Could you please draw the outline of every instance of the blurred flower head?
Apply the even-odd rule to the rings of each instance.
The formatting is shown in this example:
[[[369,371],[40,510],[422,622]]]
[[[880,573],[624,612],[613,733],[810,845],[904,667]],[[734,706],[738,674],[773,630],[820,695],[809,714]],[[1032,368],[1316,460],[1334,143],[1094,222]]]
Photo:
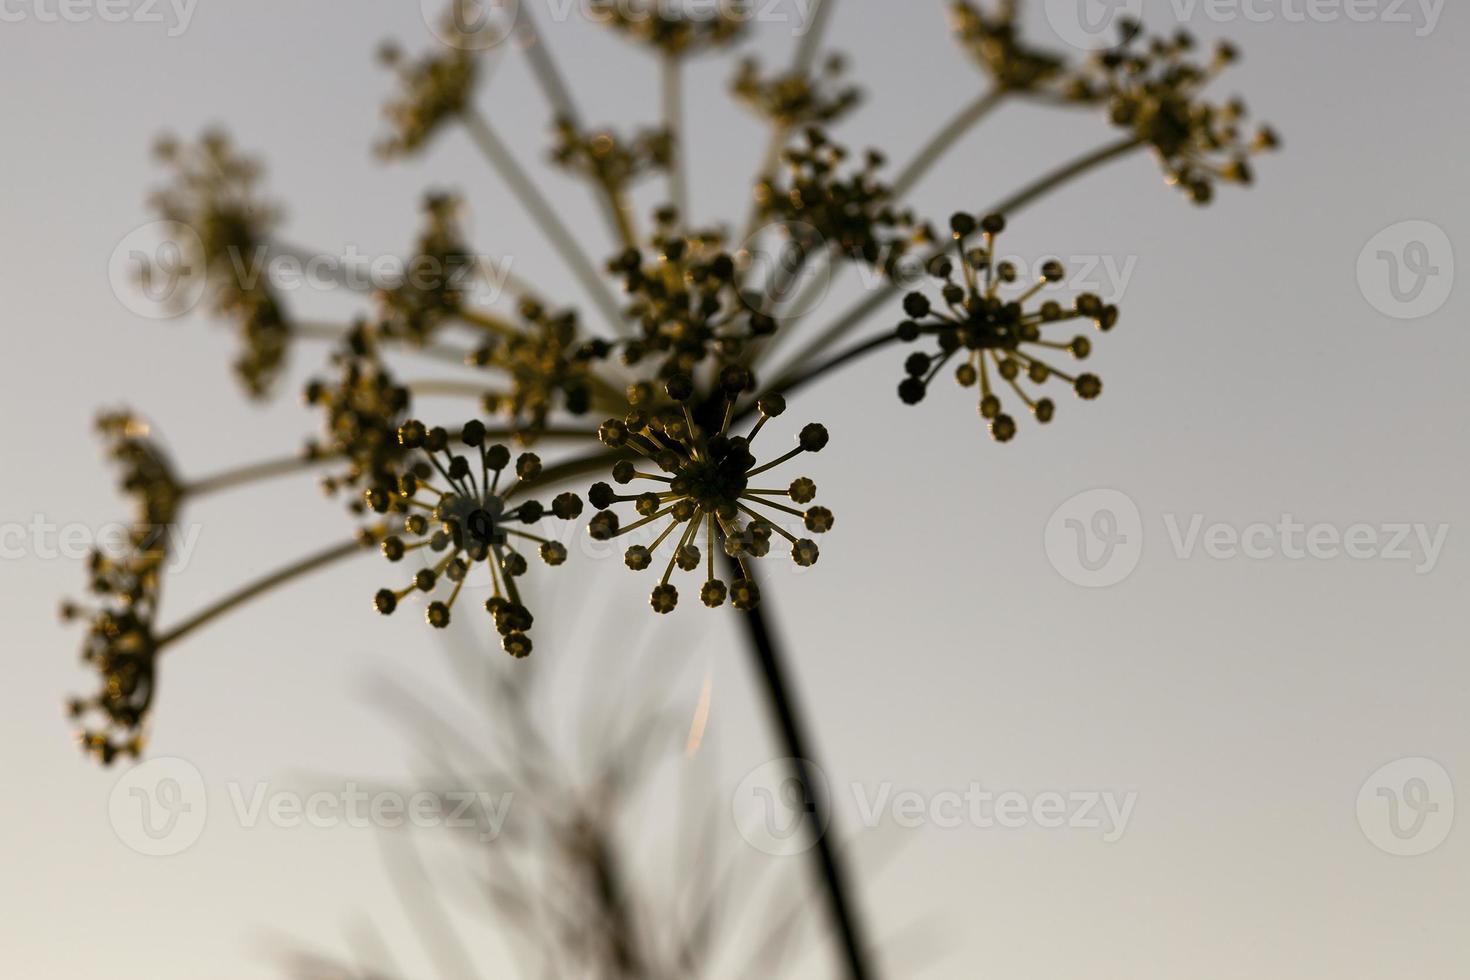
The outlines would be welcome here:
[[[610,130],[581,131],[564,118],[556,122],[556,141],[550,157],[561,168],[584,177],[616,194],[623,193],[641,179],[653,173],[667,170],[673,158],[674,146],[670,132],[665,128],[639,130],[629,139],[622,139]]]
[[[398,429],[407,416],[412,398],[407,388],[397,383],[380,357],[376,337],[365,324],[358,324],[332,358],[338,372],[335,381],[312,380],[304,390],[304,401],[323,412],[323,437],[307,444],[308,457],[343,461],[345,468],[323,479],[324,490],[333,494],[345,489],[355,491],[348,506],[356,513],[363,512],[362,491],[373,487],[392,489],[402,473],[411,470],[410,454],[398,440]]]
[[[672,0],[590,0],[589,9],[594,17],[617,31],[667,57],[684,57],[727,46],[740,38],[744,31],[749,14],[749,5],[741,0],[732,0],[715,5],[699,2],[682,5]]]
[[[1211,202],[1216,181],[1245,185],[1254,179],[1249,157],[1279,146],[1279,138],[1269,126],[1260,126],[1252,133],[1245,133],[1246,107],[1238,98],[1219,105],[1205,100],[1203,89],[1239,57],[1234,46],[1222,41],[1207,61],[1195,60],[1195,39],[1182,30],[1170,38],[1154,37],[1141,41],[1142,27],[1132,20],[1122,23],[1123,41],[1116,47],[1097,54],[1075,82],[1079,96],[1106,100],[1113,123],[1134,133],[1138,140],[1152,148],[1170,184],[1181,187],[1197,205]]]
[[[607,393],[608,385],[592,372],[592,363],[607,355],[604,346],[582,343],[576,312],[570,309],[552,313],[538,301],[526,299],[519,306],[521,325],[499,324],[470,358],[470,363],[502,374],[505,388],[485,394],[482,405],[487,413],[506,419],[520,441],[533,444],[553,413],[560,410],[579,417],[589,411],[598,392]]]
[[[425,226],[406,265],[402,279],[394,287],[377,290],[378,326],[383,335],[418,344],[428,342],[440,327],[459,313],[465,298],[467,279],[477,270],[477,258],[465,242],[460,220],[461,202],[456,195],[442,193],[426,194],[423,203]]]
[[[383,158],[401,158],[422,151],[444,125],[458,117],[469,105],[479,76],[479,59],[471,44],[447,45],[410,61],[397,45],[390,42],[379,48],[379,60],[398,75],[399,90],[396,96],[385,104],[383,111],[390,131],[377,145],[377,151]],[[458,31],[456,17],[449,16],[444,31]]]
[[[120,756],[138,757],[145,739],[143,730],[155,691],[155,665],[158,648],[154,628],[170,527],[178,516],[184,492],[167,457],[141,418],[122,410],[100,415],[97,424],[109,457],[121,467],[121,488],[135,501],[137,518],[123,547],[114,554],[95,549],[88,560],[88,588],[94,604],[64,603],[61,610],[64,621],[84,620],[88,626],[82,649],[82,659],[99,677],[97,694],[69,701],[69,714],[83,726],[79,738],[83,749],[107,765]]]
[[[722,365],[737,359],[753,339],[772,335],[778,329],[775,319],[761,312],[760,297],[742,294],[735,259],[724,247],[723,235],[715,231],[685,232],[678,230],[674,211],[666,209],[657,214],[657,225],[649,251],[629,250],[611,263],[610,270],[622,278],[627,298],[626,315],[639,328],[636,339],[615,344],[624,364],[632,366],[656,360],[660,379],[692,373],[708,360]]]
[[[759,60],[753,57],[743,59],[730,86],[737,99],[781,129],[792,129],[799,126],[834,124],[861,102],[862,92],[858,85],[845,83],[846,59],[835,53],[825,60],[819,72],[790,72],[767,77],[762,74]]]
[[[1010,91],[1029,92],[1050,88],[1059,81],[1066,66],[1063,58],[1026,45],[1019,36],[1017,3],[1013,0],[998,0],[992,5],[986,0],[979,3],[957,0],[950,6],[950,19],[955,36],[978,64],[990,75],[997,87]]]
[[[756,198],[763,220],[783,223],[796,241],[809,252],[829,250],[834,257],[892,269],[914,239],[913,212],[895,206],[890,186],[877,177],[885,162],[884,156],[874,149],[867,152],[857,166],[848,166],[849,151],[828,139],[818,128],[807,129],[805,146],[788,149],[784,158],[788,171],[787,178],[766,180],[757,186]]]
[[[172,184],[152,195],[150,203],[161,218],[183,225],[194,233],[175,243],[179,250],[178,276],[202,281],[210,292],[214,311],[235,320],[244,346],[234,365],[237,374],[252,397],[266,394],[284,366],[291,329],[272,290],[264,267],[270,236],[282,217],[277,207],[258,196],[261,168],[256,160],[239,154],[225,133],[208,130],[196,144],[185,144],[165,135],[155,145],[155,156],[174,171]],[[163,271],[152,265],[145,267],[145,276],[163,275]]]

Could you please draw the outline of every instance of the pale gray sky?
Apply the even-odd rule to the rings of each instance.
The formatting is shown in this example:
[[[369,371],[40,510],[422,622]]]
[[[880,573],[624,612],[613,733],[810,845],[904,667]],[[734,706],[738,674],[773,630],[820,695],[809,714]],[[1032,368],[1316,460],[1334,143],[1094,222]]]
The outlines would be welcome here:
[[[1026,211],[1006,237],[1016,254],[1091,257],[1128,273],[1119,328],[1095,345],[1106,394],[1001,447],[987,440],[968,396],[942,386],[915,410],[896,401],[902,355],[880,355],[793,400],[793,420],[826,422],[833,446],[808,468],[839,520],[817,569],[767,573],[816,730],[843,835],[858,834],[866,809],[912,790],[942,812],[909,829],[888,805],[857,851],[897,854],[864,881],[864,905],[899,977],[920,953],[930,977],[1358,980],[1459,975],[1470,955],[1470,829],[1454,825],[1441,773],[1470,800],[1467,652],[1466,285],[1437,297],[1466,251],[1464,11],[1431,4],[1148,1],[1145,21],[1238,41],[1246,57],[1220,84],[1284,134],[1285,151],[1258,164],[1258,186],[1195,210],[1142,157],[1123,161]],[[268,188],[289,206],[288,238],[329,252],[400,253],[416,234],[418,193],[432,184],[466,192],[477,246],[581,300],[521,211],[456,132],[412,164],[384,167],[368,157],[388,80],[371,55],[387,35],[419,49],[430,37],[414,2],[202,4],[112,24],[84,2],[66,20],[49,0],[0,3],[0,78],[8,104],[0,264],[8,345],[0,581],[10,670],[0,692],[6,868],[0,895],[7,972],[37,978],[271,977],[263,937],[282,934],[345,950],[353,922],[369,918],[415,976],[427,974],[367,830],[241,826],[229,790],[406,775],[411,741],[361,694],[378,675],[424,684],[453,704],[452,683],[416,616],[379,622],[366,601],[394,572],[368,557],[241,611],[168,655],[153,728],[152,755],[187,759],[208,785],[210,816],[198,842],[176,857],[142,857],[117,837],[108,810],[118,772],[99,772],[70,745],[59,702],[91,682],[76,666],[79,632],[55,623],[56,600],[78,593],[84,570],[32,524],[99,526],[126,516],[88,432],[95,408],[127,402],[148,413],[191,475],[294,448],[316,423],[291,396],[320,354],[303,348],[281,397],[262,408],[243,404],[227,372],[234,340],[202,316],[156,322],[129,311],[109,284],[109,257],[147,214],[152,135],[220,123],[269,162]],[[725,796],[774,753],[730,615],[682,607],[671,622],[647,622],[646,585],[613,560],[576,562],[552,577],[561,605],[538,622],[541,665],[563,718],[599,695],[651,643],[675,703],[691,713],[706,671],[713,677],[713,750]],[[837,0],[831,45],[850,54],[870,101],[838,134],[903,159],[982,83],[946,34],[940,4]],[[165,620],[178,618],[244,579],[343,536],[347,526],[304,477],[210,500],[189,515],[201,531],[189,566],[169,584]],[[999,198],[1039,170],[1111,137],[1101,114],[1052,111],[1006,106],[935,171],[913,202],[934,219]],[[735,220],[764,141],[757,125],[722,95],[733,63],[717,57],[690,72],[696,218]],[[653,63],[573,15],[550,34],[592,122],[652,122],[658,110]],[[980,828],[945,803],[978,783],[989,791],[1134,800],[1119,840],[1096,828]],[[1138,566],[1108,589],[1070,582],[1067,517],[1090,518],[1089,490],[1118,490],[1138,509]],[[481,103],[527,161],[544,143],[545,110],[519,57],[501,61]],[[1432,314],[1399,320],[1379,250],[1422,267],[1417,241],[1434,272],[1423,280]],[[561,176],[543,178],[577,230],[603,241],[589,197]],[[772,62],[790,52],[790,26],[765,22],[750,44]],[[347,318],[351,299],[305,291],[291,300],[313,316]],[[1073,9],[1038,1],[1030,27],[1048,43]],[[669,814],[651,817],[645,847],[656,854]],[[614,632],[591,615],[621,602]],[[1354,527],[1355,558],[1331,544]]]

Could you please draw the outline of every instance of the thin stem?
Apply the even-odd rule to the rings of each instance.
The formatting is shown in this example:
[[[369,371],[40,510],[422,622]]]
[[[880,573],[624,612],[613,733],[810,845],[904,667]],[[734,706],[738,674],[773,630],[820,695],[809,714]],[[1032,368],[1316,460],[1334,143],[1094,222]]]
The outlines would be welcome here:
[[[458,396],[479,397],[495,392],[492,387],[468,381],[441,379],[424,379],[405,383],[405,387],[415,396],[443,396],[454,397]]]
[[[813,0],[814,4],[810,14],[810,27],[801,40],[793,64],[793,74],[804,74],[810,70],[815,60],[816,53],[830,21],[832,10],[835,5],[835,0]]]
[[[961,109],[920,151],[894,181],[892,187],[893,197],[897,200],[904,198],[962,137],[995,108],[1007,94],[1005,89],[997,87],[985,92]]]
[[[157,638],[155,647],[160,651],[220,616],[275,588],[355,554],[362,553],[366,546],[363,540],[355,538],[350,541],[321,551],[267,575],[220,599]]]
[[[680,227],[688,228],[691,224],[689,184],[688,180],[689,168],[687,157],[689,142],[684,131],[684,114],[682,84],[682,62],[679,56],[670,54],[664,56],[661,63],[661,80],[664,123],[673,143],[673,157],[670,167],[670,181],[673,203],[677,209]]]
[[[900,339],[896,331],[890,331],[855,345],[809,368],[782,376],[771,386],[771,390],[788,395],[820,379],[822,376],[870,353],[896,343]]]
[[[1091,170],[1142,146],[1142,142],[1134,136],[1105,145],[1052,171],[982,212],[1011,215],[1043,196]],[[798,366],[817,354],[857,326],[894,297],[904,287],[901,283],[891,280],[871,292],[809,342],[791,361],[792,366]],[[949,248],[947,243],[932,254],[941,254]]]
[[[812,785],[809,769],[818,768],[807,735],[805,720],[797,704],[780,647],[768,626],[762,605],[741,616],[746,629],[753,661],[780,737],[783,752],[790,763],[789,778],[797,780],[808,808],[815,839],[811,851],[815,872],[825,888],[830,913],[841,944],[848,975],[853,980],[866,980],[876,974],[868,962],[864,935],[855,901],[851,894],[846,870],[831,842],[828,826],[827,798]],[[735,574],[740,574],[734,558],[725,557]]]
[[[378,337],[378,342],[387,345],[392,345],[396,351],[418,355],[462,367],[473,367],[465,361],[471,352],[447,345],[435,344],[416,344],[399,341],[390,337]],[[341,343],[351,332],[353,327],[334,324],[306,321],[296,321],[291,324],[291,335],[296,338],[331,343]]]
[[[527,4],[522,4],[518,9],[517,37],[525,54],[533,75],[558,120],[579,131],[583,128],[582,118],[565,79],[552,56],[544,36],[538,29]],[[627,211],[627,205],[617,190],[596,181],[599,192],[597,196],[598,203],[615,238],[628,248],[636,248],[636,233]]]
[[[474,110],[467,110],[461,117],[464,125],[474,141],[540,227],[616,332],[623,332],[626,328],[617,302],[591,261],[549,203],[519,164],[482,114]]]
[[[834,2],[826,0],[813,0],[808,31],[801,39],[794,57],[791,69],[792,75],[803,75],[809,72],[815,60],[817,50],[828,26]],[[789,124],[775,124],[756,179],[756,184],[774,177],[792,128]],[[752,203],[741,242],[747,242],[756,232],[759,219],[759,206]]]
[[[772,127],[771,136],[757,173],[753,187],[757,187],[765,182],[774,180],[780,164],[782,155],[790,135],[791,126],[781,123],[775,123]],[[760,219],[760,205],[753,199],[749,209],[741,241],[746,246],[758,230],[757,226]],[[756,197],[753,189],[752,198]]]
[[[984,213],[1010,216],[1043,195],[1064,185],[1079,176],[1143,146],[1144,142],[1137,137],[1129,136],[1103,146],[1068,163],[1044,175],[1025,187],[987,209]]]
[[[261,480],[297,473],[338,457],[333,454],[307,457],[299,455],[262,461],[233,468],[188,482],[183,486],[183,493],[191,499]]]

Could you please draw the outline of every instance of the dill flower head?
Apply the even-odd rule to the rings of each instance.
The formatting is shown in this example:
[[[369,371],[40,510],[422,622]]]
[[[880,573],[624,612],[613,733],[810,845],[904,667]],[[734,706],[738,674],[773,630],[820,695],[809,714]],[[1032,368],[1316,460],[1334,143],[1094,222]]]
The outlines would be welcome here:
[[[68,713],[83,726],[79,736],[82,748],[106,766],[120,756],[139,757],[144,741],[143,729],[154,694],[157,647],[154,629],[160,567],[152,554],[135,551],[121,557],[107,557],[95,551],[90,562],[91,590],[99,599],[96,608],[67,603],[61,609],[63,620],[85,620],[88,626],[82,649],[82,660],[97,673],[100,682],[96,695],[68,701]]]
[[[835,123],[862,101],[861,88],[845,83],[846,59],[839,54],[832,54],[824,62],[820,72],[802,72],[763,76],[758,59],[751,57],[743,59],[731,84],[731,90],[737,99],[781,129]]]
[[[624,562],[636,572],[653,567],[665,543],[672,543],[672,552],[649,601],[656,612],[667,614],[677,606],[679,594],[671,579],[675,567],[691,572],[704,568],[705,581],[699,596],[706,606],[716,609],[728,598],[737,609],[750,610],[761,601],[747,562],[768,555],[773,534],[788,541],[793,562],[806,567],[817,563],[819,548],[811,538],[798,538],[776,522],[784,515],[796,518],[813,534],[826,533],[833,525],[833,513],[820,505],[801,510],[776,502],[783,499],[805,506],[814,500],[817,486],[807,478],[798,478],[785,487],[762,488],[756,478],[803,453],[821,451],[828,443],[827,429],[815,423],[802,428],[796,449],[761,464],[752,453],[751,445],[768,421],[784,413],[785,400],[771,394],[758,401],[759,418],[747,435],[731,435],[736,399],[750,386],[749,374],[736,366],[722,371],[720,385],[727,404],[718,430],[707,433],[696,424],[690,403],[695,391],[692,379],[682,375],[667,381],[666,396],[679,407],[651,414],[635,411],[622,420],[608,419],[598,432],[604,445],[641,456],[649,466],[624,459],[615,465],[612,475],[615,484],[649,486],[644,493],[619,493],[610,483],[596,483],[589,492],[589,500],[598,511],[588,529],[594,540],[608,541],[661,521],[664,526],[652,544],[628,547]],[[723,547],[741,569],[741,577],[728,585],[715,575],[715,547]],[[630,502],[640,519],[624,526],[612,506]]]
[[[389,42],[380,47],[379,58],[383,65],[397,73],[400,89],[396,97],[385,104],[383,111],[391,132],[376,145],[377,154],[385,158],[402,158],[422,150],[445,124],[453,120],[469,106],[479,73],[479,59],[471,44],[447,45],[416,60],[408,60],[396,44]],[[446,31],[457,31],[454,16],[446,19]]]
[[[725,249],[722,233],[712,231],[684,233],[678,230],[674,211],[666,208],[658,213],[651,254],[629,250],[610,264],[610,271],[621,276],[629,301],[624,312],[639,328],[639,337],[615,345],[624,364],[633,366],[655,358],[661,379],[691,373],[709,358],[721,364],[737,359],[751,340],[775,334],[778,322],[760,311],[760,297],[741,292],[735,258]]]
[[[794,238],[808,250],[830,249],[836,257],[891,269],[910,244],[914,219],[911,211],[895,207],[890,186],[876,177],[886,161],[882,154],[872,149],[863,156],[861,164],[843,169],[850,155],[847,149],[829,140],[819,129],[807,129],[805,147],[789,149],[784,157],[789,173],[785,183],[770,179],[757,185],[756,198],[762,219],[784,223]]]
[[[375,336],[365,325],[359,324],[349,335],[343,348],[333,353],[332,360],[339,372],[335,381],[313,380],[305,387],[304,402],[323,411],[323,438],[307,443],[307,457],[341,459],[347,467],[324,478],[323,487],[331,495],[344,489],[393,488],[410,455],[398,440],[398,428],[406,418],[412,400],[407,388],[397,383],[379,355]],[[364,507],[360,494],[354,495],[348,507],[358,514]]]
[[[1036,296],[1066,276],[1061,262],[1046,262],[1036,283],[1018,284],[1014,264],[997,259],[994,241],[1006,224],[999,215],[991,215],[978,222],[968,214],[956,214],[951,221],[956,256],[940,255],[929,262],[928,273],[942,283],[939,305],[922,292],[909,293],[903,304],[909,319],[899,326],[900,338],[912,342],[926,337],[937,341],[937,352],[911,354],[905,366],[908,377],[899,386],[900,399],[911,405],[923,400],[934,378],[960,354],[954,377],[962,387],[979,388],[979,413],[987,421],[993,439],[1008,443],[1017,432],[1015,419],[1004,411],[1000,389],[1007,386],[1042,424],[1052,421],[1056,405],[1050,397],[1036,397],[1021,385],[1041,386],[1055,377],[1069,383],[1078,397],[1088,401],[1101,395],[1102,382],[1090,372],[1070,376],[1044,359],[1060,352],[1080,361],[1090,356],[1092,342],[1081,334],[1065,340],[1046,335],[1046,328],[1088,318],[1103,332],[1115,326],[1119,310],[1091,294],[1081,294],[1067,307],[1052,299],[1027,306]],[[973,249],[967,244],[978,230],[983,243]],[[1008,298],[1002,293],[1010,287],[1020,291]]]
[[[456,195],[429,192],[423,200],[425,227],[416,243],[412,258],[407,262],[400,283],[376,292],[380,330],[385,335],[420,345],[427,342],[442,325],[460,312],[465,296],[465,280],[476,268],[477,258],[465,243],[460,221],[461,201]]]
[[[669,0],[590,0],[589,9],[592,16],[628,37],[641,43],[668,57],[682,57],[724,47],[734,42],[743,34],[749,14],[749,5],[742,0],[720,3],[715,10],[704,4],[694,4],[698,9],[687,11],[679,9]]]
[[[87,626],[81,658],[100,678],[96,695],[71,699],[68,713],[82,725],[81,746],[105,765],[124,755],[137,758],[145,741],[142,731],[154,693],[157,646],[154,629],[162,567],[167,556],[168,529],[177,518],[184,493],[168,458],[138,416],[122,411],[101,414],[96,424],[110,458],[120,466],[120,485],[136,504],[136,519],[121,550],[112,555],[95,549],[88,560],[88,588],[96,604],[63,603],[61,613],[64,621],[86,620]]]
[[[135,502],[137,524],[154,529],[164,528],[176,521],[184,496],[184,489],[167,454],[153,437],[149,424],[128,410],[99,413],[95,425],[104,442],[105,454],[120,468],[119,488]]]
[[[674,146],[670,131],[664,128],[640,130],[629,139],[622,139],[609,130],[581,131],[565,118],[556,122],[556,142],[551,153],[552,161],[565,170],[577,174],[617,193],[621,193],[649,174],[667,170],[673,160]]]
[[[1197,205],[1211,202],[1216,181],[1246,185],[1254,179],[1249,157],[1276,148],[1280,142],[1274,130],[1264,124],[1248,135],[1243,130],[1247,113],[1244,102],[1235,98],[1221,105],[1205,101],[1202,90],[1239,57],[1234,45],[1219,43],[1207,63],[1191,59],[1196,46],[1191,35],[1181,30],[1171,38],[1155,37],[1140,43],[1141,27],[1135,21],[1124,22],[1122,44],[1096,55],[1076,84],[1080,95],[1106,99],[1113,124],[1129,130],[1154,150],[1169,183],[1181,187]]]
[[[279,208],[259,197],[258,188],[262,170],[257,160],[240,155],[223,132],[209,131],[195,144],[182,144],[170,137],[162,137],[155,146],[155,156],[175,172],[172,185],[153,194],[149,203],[162,218],[185,226],[194,233],[175,243],[180,251],[176,275],[200,279],[211,293],[214,312],[235,319],[244,347],[233,367],[247,390],[255,398],[266,394],[284,366],[291,329],[260,264],[266,254],[269,236],[281,219]],[[151,276],[168,274],[150,265],[145,274]]]
[[[1024,44],[1019,36],[1016,0],[996,0],[993,13],[989,13],[979,4],[965,0],[956,0],[950,6],[950,20],[955,36],[972,57],[993,79],[997,87],[1014,92],[1033,92],[1060,80],[1065,64],[1062,58]]]
[[[519,659],[529,655],[533,646],[528,634],[534,618],[523,602],[517,580],[527,572],[530,564],[516,546],[534,545],[545,564],[558,566],[568,558],[565,545],[523,529],[543,521],[549,508],[529,498],[512,504],[510,499],[541,473],[541,460],[531,452],[515,459],[513,479],[505,476],[512,457],[506,446],[486,444],[486,427],[476,420],[463,425],[458,441],[468,451],[464,456],[452,450],[449,432],[411,419],[398,430],[404,448],[423,452],[441,483],[406,473],[393,490],[371,489],[364,496],[375,513],[399,515],[403,533],[385,537],[380,548],[389,561],[400,562],[410,553],[426,548],[432,557],[403,590],[381,589],[373,601],[380,614],[391,615],[406,596],[416,591],[431,594],[448,582],[448,599],[430,601],[425,617],[434,628],[447,628],[455,604],[472,569],[482,563],[487,566],[495,589],[485,608],[493,618],[506,652]],[[563,493],[553,500],[548,513],[561,520],[572,520],[582,512],[582,500],[574,493]]]
[[[506,418],[522,443],[534,442],[554,411],[563,410],[572,415],[582,415],[590,410],[598,384],[590,365],[606,355],[604,344],[582,344],[576,311],[551,312],[538,301],[527,299],[518,306],[522,325],[500,324],[468,359],[471,364],[501,372],[507,385],[501,390],[488,392],[482,400],[486,413]]]

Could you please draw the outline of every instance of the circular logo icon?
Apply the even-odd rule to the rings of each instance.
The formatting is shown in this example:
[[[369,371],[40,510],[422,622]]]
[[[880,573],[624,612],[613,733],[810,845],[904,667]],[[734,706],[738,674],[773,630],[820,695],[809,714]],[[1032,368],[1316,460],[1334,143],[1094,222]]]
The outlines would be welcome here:
[[[732,814],[737,830],[748,844],[767,855],[782,857],[804,853],[814,846],[827,829],[830,811],[830,795],[825,774],[814,764],[803,760],[787,758],[772,761],[754,769],[739,783],[732,800]]]
[[[204,249],[199,237],[190,226],[174,221],[156,221],[141,226],[127,235],[114,249],[109,261],[109,281],[114,295],[133,314],[152,319],[166,319],[183,315],[199,303],[207,284],[202,270],[192,266]]]
[[[472,51],[485,51],[496,47],[508,40],[515,32],[520,14],[520,0],[452,0],[446,12],[442,0],[421,0],[421,9],[425,22],[440,41],[452,47]]]
[[[198,769],[185,759],[162,757],[139,764],[122,775],[114,786],[109,801],[109,819],[118,838],[133,851],[149,856],[169,856],[181,853],[198,840],[206,823],[208,804],[204,780]]]
[[[1454,789],[1449,773],[1438,763],[1428,758],[1407,758],[1386,765],[1371,775],[1360,789],[1357,800],[1357,815],[1361,829],[1370,842],[1382,851],[1395,856],[1420,856],[1437,849],[1449,837],[1454,821]]]
[[[1406,320],[1421,318],[1435,313],[1447,303],[1453,289],[1455,270],[1453,247],[1446,233],[1438,225],[1422,220],[1411,220],[1394,224],[1375,235],[1363,248],[1357,260],[1357,278],[1362,295],[1379,312],[1392,318]]]
[[[746,269],[747,290],[744,297],[747,306],[756,311],[777,311],[778,319],[801,317],[817,308],[826,298],[832,280],[832,263],[826,260],[827,241],[815,227],[800,222],[768,224],[748,237],[740,250]]]
[[[1130,18],[1136,20],[1141,18],[1143,0],[1046,0],[1044,5],[1047,21],[1060,39],[1066,43],[1085,51],[1092,51],[1112,46],[1119,41],[1117,26],[1120,19]]]
[[[1083,492],[1064,502],[1052,515],[1045,529],[1044,544],[1049,561],[1056,571],[1072,583],[1089,588],[1103,588],[1119,584],[1132,573],[1141,559],[1143,547],[1143,530],[1140,512],[1131,498],[1118,490],[1096,489]]]

